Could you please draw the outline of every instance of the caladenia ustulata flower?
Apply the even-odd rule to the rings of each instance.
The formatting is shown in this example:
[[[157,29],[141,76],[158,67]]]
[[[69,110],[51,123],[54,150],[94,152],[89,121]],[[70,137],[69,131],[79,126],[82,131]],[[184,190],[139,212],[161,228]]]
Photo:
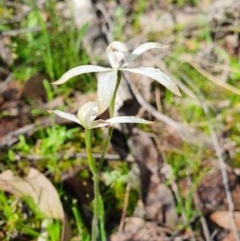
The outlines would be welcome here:
[[[91,240],[95,241],[99,240],[103,241],[107,240],[104,225],[104,203],[99,190],[99,176],[106,152],[111,139],[113,129],[111,125],[123,123],[134,123],[151,124],[152,122],[133,116],[113,116],[116,94],[121,78],[121,73],[125,71],[128,72],[140,74],[148,77],[154,79],[174,93],[180,95],[177,85],[166,75],[159,69],[146,67],[128,68],[129,64],[135,60],[141,54],[150,49],[167,47],[161,44],[150,42],[142,44],[129,54],[129,52],[125,44],[114,40],[106,49],[111,68],[108,68],[95,65],[85,65],[76,67],[66,72],[60,79],[52,84],[63,84],[71,78],[81,74],[94,72],[99,74],[97,76],[98,81],[97,88],[97,102],[87,102],[80,107],[76,115],[58,110],[53,110],[52,112],[61,117],[77,123],[85,128],[85,140],[88,163],[93,176],[94,192],[92,231]],[[92,129],[105,126],[110,126],[108,129],[108,134],[104,142],[102,153],[98,164],[96,163],[92,154]],[[109,110],[110,118],[104,120],[99,118],[106,112],[104,111]]]
[[[48,111],[54,113],[60,117],[64,118],[79,124],[80,125],[87,129],[91,129],[108,126],[113,126],[114,124],[129,123],[151,124],[154,122],[149,121],[133,116],[119,116],[110,118],[105,120],[99,119],[97,119],[99,115],[98,108],[98,106],[96,102],[87,102],[79,108],[77,115],[76,115],[58,110]]]
[[[176,95],[180,95],[179,89],[173,80],[162,72],[160,69],[156,68],[147,67],[129,68],[129,64],[133,62],[136,58],[146,51],[152,49],[162,49],[168,47],[168,45],[163,45],[159,43],[149,42],[142,44],[130,53],[129,52],[125,44],[117,41],[113,41],[107,48],[106,51],[111,67],[112,68],[103,67],[95,65],[84,65],[73,68],[66,72],[60,79],[52,84],[58,85],[64,83],[73,77],[86,73],[98,73],[97,96],[97,104],[98,108],[97,113],[99,115],[105,111],[109,106],[112,100],[116,90],[118,83],[119,77],[119,73],[124,72],[129,72],[143,75],[147,77],[151,78],[155,80],[164,86]]]

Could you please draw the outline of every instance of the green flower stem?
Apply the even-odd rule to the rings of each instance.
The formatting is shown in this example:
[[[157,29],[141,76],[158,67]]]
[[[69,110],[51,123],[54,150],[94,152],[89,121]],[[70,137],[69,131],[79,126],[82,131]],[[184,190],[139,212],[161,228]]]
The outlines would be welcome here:
[[[85,141],[87,154],[88,158],[88,162],[90,169],[93,174],[97,173],[97,169],[95,163],[95,162],[92,155],[92,130],[90,129],[85,129]]]
[[[106,139],[104,145],[101,157],[99,163],[98,167],[98,171],[100,174],[101,170],[105,155],[111,139],[113,131],[113,128],[110,126],[108,130],[108,134]],[[112,118],[114,114],[114,108],[116,96],[117,90],[119,86],[121,79],[121,73],[122,72],[118,71],[117,76],[117,82],[115,90],[113,94],[113,95],[109,108],[109,112],[110,118]]]
[[[100,221],[100,232],[101,238],[102,240],[106,240],[105,227],[104,225],[105,221],[105,217],[104,206],[103,201],[101,196],[99,194],[99,210],[100,216],[99,214]],[[98,174],[100,177],[100,174],[105,156],[112,136],[113,130],[114,129],[110,126],[108,129],[108,134],[106,140],[105,140],[103,149],[101,157],[99,162],[98,169]],[[109,107],[109,112],[110,118],[113,117],[114,113],[114,108],[117,90],[119,86],[121,79],[121,75],[120,71],[118,71],[117,78],[117,82],[115,90]]]
[[[89,129],[85,129],[85,138],[86,150],[88,159],[88,163],[91,171],[93,175],[94,191],[94,208],[93,212],[92,231],[91,240],[93,241],[97,241],[97,239],[99,235],[99,228],[98,230],[99,224],[99,198],[100,194],[99,189],[99,177],[95,161],[93,158],[92,153],[92,131]]]
[[[103,150],[98,167],[97,167],[92,155],[92,130],[90,129],[85,129],[85,138],[86,150],[88,159],[88,163],[91,171],[93,175],[94,191],[94,211],[93,209],[94,214],[92,224],[92,232],[91,239],[92,241],[96,241],[100,233],[100,237],[102,241],[106,241],[105,222],[104,205],[102,197],[99,190],[99,179],[102,166],[106,153],[108,147],[112,136],[113,131],[113,127],[109,127],[108,131],[108,135],[104,143],[104,147]],[[117,90],[120,83],[121,78],[121,74],[118,70],[117,84],[109,107],[110,118],[113,117],[114,113],[114,107],[116,96]]]
[[[109,110],[110,114],[110,118],[113,117],[114,113],[114,107],[115,103],[116,95],[121,79],[121,73],[118,69],[117,76],[117,80],[116,87],[114,91],[112,99],[110,105]]]
[[[105,241],[106,240],[105,225],[105,218],[104,205],[103,200],[100,194],[99,196],[99,218],[100,230],[101,240]],[[107,149],[108,146],[112,135],[113,129],[112,127],[109,127],[108,131],[108,135],[106,140],[105,141],[103,150],[98,167],[97,173],[98,171],[98,176],[100,176],[101,169],[104,159]]]
[[[99,212],[99,218],[100,232],[100,236],[102,241],[106,241],[107,240],[106,236],[105,227],[105,218],[104,205],[103,200],[101,195],[99,195],[99,200],[98,198],[99,204],[98,202]]]

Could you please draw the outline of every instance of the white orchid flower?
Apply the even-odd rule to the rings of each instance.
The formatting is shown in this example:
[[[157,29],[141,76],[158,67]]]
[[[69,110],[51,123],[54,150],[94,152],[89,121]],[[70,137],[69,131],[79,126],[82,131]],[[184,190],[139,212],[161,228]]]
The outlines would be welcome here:
[[[54,85],[63,84],[71,78],[85,73],[99,73],[98,75],[97,96],[98,114],[103,113],[109,106],[111,101],[117,84],[117,80],[119,71],[124,72],[129,72],[133,73],[140,74],[153,79],[157,81],[175,94],[180,95],[179,89],[175,83],[171,78],[164,74],[160,69],[156,68],[144,67],[132,68],[128,68],[128,65],[132,62],[139,56],[146,51],[152,49],[161,49],[167,47],[167,45],[163,45],[159,43],[149,42],[142,44],[130,53],[129,52],[125,44],[117,41],[113,41],[107,48],[106,51],[111,67],[112,68],[108,68],[95,65],[85,65],[76,67],[71,69],[64,74],[60,79],[53,83]]]
[[[111,126],[115,124],[128,123],[152,124],[153,122],[142,119],[137,117],[131,116],[121,116],[110,118],[106,120],[99,119],[95,119],[99,116],[98,106],[96,102],[87,102],[79,108],[77,115],[76,115],[58,110],[48,111],[54,113],[58,116],[69,120],[79,124],[80,125],[87,129],[91,129],[101,127],[107,126]]]

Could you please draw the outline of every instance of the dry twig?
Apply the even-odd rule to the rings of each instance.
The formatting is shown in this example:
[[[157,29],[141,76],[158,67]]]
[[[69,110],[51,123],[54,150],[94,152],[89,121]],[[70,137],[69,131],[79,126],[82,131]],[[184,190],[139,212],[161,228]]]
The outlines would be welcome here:
[[[134,95],[139,103],[142,107],[144,109],[149,112],[152,116],[161,121],[162,121],[175,130],[176,130],[179,135],[185,140],[192,143],[194,142],[198,142],[199,141],[197,137],[196,139],[196,134],[194,135],[192,134],[196,131],[192,130],[191,130],[182,124],[174,120],[160,112],[158,112],[155,108],[145,101],[141,94],[140,93],[137,89],[133,82],[130,81],[129,82],[127,78],[126,79]]]

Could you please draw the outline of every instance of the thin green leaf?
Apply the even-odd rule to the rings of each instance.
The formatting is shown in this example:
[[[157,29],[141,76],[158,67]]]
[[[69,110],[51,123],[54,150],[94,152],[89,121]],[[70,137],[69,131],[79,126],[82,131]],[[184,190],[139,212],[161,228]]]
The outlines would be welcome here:
[[[79,66],[71,69],[62,75],[62,77],[58,80],[52,83],[53,85],[57,85],[65,83],[65,82],[74,77],[85,73],[100,72],[105,72],[111,70],[111,68],[107,68],[99,66],[93,65],[82,65],[84,66]]]
[[[152,49],[157,49],[155,48],[160,49],[167,48],[170,46],[166,44],[162,44],[154,42],[148,42],[143,44],[142,44],[136,48],[136,49],[132,51],[123,65],[123,67],[125,67],[135,60],[136,58],[146,51]]]
[[[147,67],[141,67],[137,68],[122,68],[119,70],[126,71],[143,75],[153,79],[157,81],[168,89],[175,94],[179,96],[181,96],[180,92],[176,84],[171,78],[166,75],[159,69]]]
[[[111,101],[116,87],[117,81],[117,70],[112,70],[109,72],[103,73],[99,73],[98,76],[97,96],[97,101],[99,110],[99,114],[103,113],[109,106]]]
[[[60,117],[74,122],[81,125],[81,124],[78,118],[74,115],[70,113],[65,112],[58,110],[52,110],[54,111],[49,111],[49,113],[53,113]]]

